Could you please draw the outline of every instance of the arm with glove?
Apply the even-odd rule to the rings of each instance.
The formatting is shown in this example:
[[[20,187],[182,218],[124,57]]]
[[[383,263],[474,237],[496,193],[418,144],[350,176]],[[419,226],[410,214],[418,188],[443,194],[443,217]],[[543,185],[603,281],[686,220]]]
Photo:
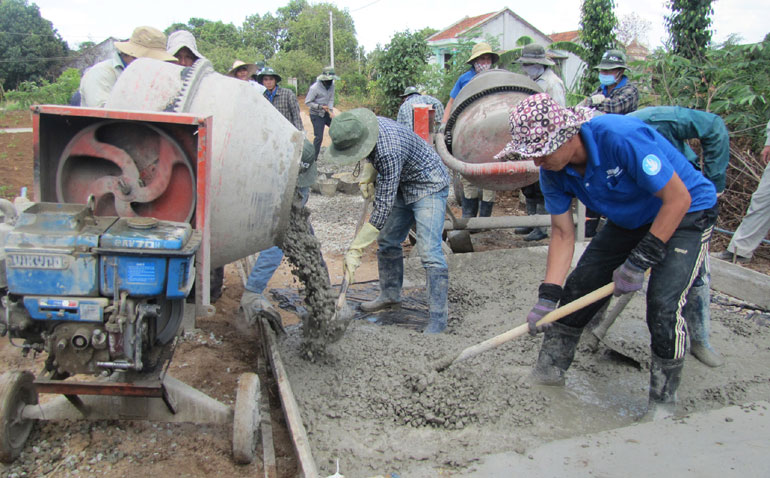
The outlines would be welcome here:
[[[361,172],[358,178],[359,182],[359,188],[364,199],[367,200],[373,199],[375,192],[375,184],[378,172],[369,161],[364,161]]]
[[[614,295],[619,296],[640,290],[643,286],[646,270],[662,262],[666,256],[666,243],[674,233],[690,207],[691,197],[686,187],[677,174],[674,172],[672,177],[664,187],[655,194],[663,203],[648,232],[631,252],[625,262],[613,272],[613,281],[615,285]]]
[[[347,252],[344,259],[344,272],[351,284],[354,283],[354,276],[355,272],[360,265],[364,249],[376,240],[380,231],[374,226],[371,223],[367,222],[356,235]]]

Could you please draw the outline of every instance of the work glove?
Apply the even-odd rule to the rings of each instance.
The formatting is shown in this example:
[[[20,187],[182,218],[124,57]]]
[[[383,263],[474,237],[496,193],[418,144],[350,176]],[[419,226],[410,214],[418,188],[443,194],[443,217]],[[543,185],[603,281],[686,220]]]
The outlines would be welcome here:
[[[245,289],[241,299],[240,307],[243,312],[243,317],[249,327],[255,327],[258,323],[260,317],[265,317],[273,330],[277,333],[285,333],[280,315],[277,311],[262,293],[256,293]]]
[[[375,183],[378,172],[376,170],[370,162],[366,161],[359,176],[359,188],[364,199],[370,199],[374,197],[375,189]]]
[[[640,290],[643,285],[645,277],[645,270],[640,268],[627,259],[626,261],[613,272],[613,281],[615,285],[613,295],[617,297]]]
[[[648,231],[643,238],[631,252],[625,262],[613,272],[613,282],[615,282],[615,288],[614,295],[617,296],[636,291],[641,289],[644,281],[645,271],[660,263],[665,259],[667,251],[666,244]]]
[[[364,249],[375,241],[379,234],[379,230],[370,223],[368,221],[361,229],[352,242],[344,258],[344,272],[348,277],[349,283],[354,283],[354,273],[360,265]]]
[[[539,326],[536,325],[539,320],[557,308],[558,303],[561,298],[563,290],[560,285],[549,283],[542,283],[539,288],[538,293],[538,301],[527,316],[527,320],[530,335],[535,335],[544,331],[552,326],[552,323],[543,324]]]
[[[606,98],[603,94],[595,94],[590,97],[591,99],[591,104],[594,105],[598,105],[604,102]]]

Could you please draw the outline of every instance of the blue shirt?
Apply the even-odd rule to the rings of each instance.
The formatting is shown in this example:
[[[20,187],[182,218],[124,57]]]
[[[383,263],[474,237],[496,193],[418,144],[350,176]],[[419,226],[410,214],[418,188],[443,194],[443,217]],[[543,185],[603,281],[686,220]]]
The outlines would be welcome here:
[[[459,77],[450,93],[450,98],[454,99],[458,95],[460,91],[476,74],[475,68],[471,68],[470,70],[464,73]]]
[[[451,182],[448,170],[435,150],[423,139],[405,127],[388,118],[377,117],[379,129],[373,164],[378,173],[376,180],[374,206],[369,222],[379,230],[384,226],[394,204],[397,194],[401,193],[406,204],[413,203],[448,186]]]
[[[579,132],[587,153],[586,171],[582,176],[569,165],[560,171],[540,170],[540,183],[549,213],[556,215],[568,212],[572,197],[577,197],[590,209],[597,211],[622,228],[633,229],[652,223],[663,202],[653,195],[663,188],[676,172],[692,196],[688,213],[711,208],[716,204],[716,192],[713,184],[696,171],[683,155],[679,152],[663,137],[638,119],[619,115],[603,115],[583,124]]]

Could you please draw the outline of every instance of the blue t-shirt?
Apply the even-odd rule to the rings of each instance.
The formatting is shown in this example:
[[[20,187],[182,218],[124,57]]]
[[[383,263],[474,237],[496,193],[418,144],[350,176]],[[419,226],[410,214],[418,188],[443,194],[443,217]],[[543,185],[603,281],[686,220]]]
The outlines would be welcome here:
[[[691,198],[690,212],[712,208],[716,203],[716,192],[713,184],[695,169],[665,138],[638,119],[620,115],[608,114],[597,117],[582,125],[580,134],[588,156],[585,173],[583,177],[570,166],[558,171],[540,170],[540,185],[545,198],[547,210],[552,214],[558,215],[568,211],[572,197],[578,197],[588,208],[600,213],[619,226],[628,229],[634,229],[653,222],[663,202],[653,195],[666,185],[675,171],[690,192]]]
[[[464,73],[459,77],[450,93],[450,98],[454,99],[458,95],[460,91],[476,74],[474,67],[472,69]]]

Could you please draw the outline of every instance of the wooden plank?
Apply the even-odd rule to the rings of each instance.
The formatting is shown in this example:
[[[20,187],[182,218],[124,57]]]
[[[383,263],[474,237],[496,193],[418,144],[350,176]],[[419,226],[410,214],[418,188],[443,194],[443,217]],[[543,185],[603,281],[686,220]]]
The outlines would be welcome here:
[[[272,422],[269,399],[269,392],[264,379],[260,380],[261,393],[260,406],[261,420],[260,425],[264,473],[265,478],[277,478],[277,473],[275,451],[272,427]],[[267,369],[265,363],[268,357],[258,357],[258,373],[260,377],[267,377]]]
[[[319,476],[316,464],[313,458],[306,430],[303,424],[299,407],[296,401],[279,353],[276,344],[275,334],[266,319],[264,317],[260,319],[262,333],[274,376],[277,382],[285,417],[301,470],[305,478],[318,478]]]

